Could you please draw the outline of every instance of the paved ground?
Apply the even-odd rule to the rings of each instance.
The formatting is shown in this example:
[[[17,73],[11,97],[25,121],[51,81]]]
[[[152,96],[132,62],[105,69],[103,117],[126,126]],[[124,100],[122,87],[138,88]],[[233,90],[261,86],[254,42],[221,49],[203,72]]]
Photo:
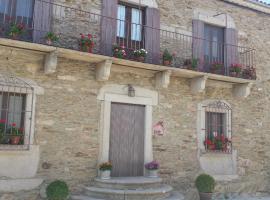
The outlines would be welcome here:
[[[215,197],[212,199],[217,200],[270,200],[270,195],[264,195],[260,194],[254,195],[250,195],[246,194],[238,195],[230,194],[232,195],[220,195],[219,197]]]

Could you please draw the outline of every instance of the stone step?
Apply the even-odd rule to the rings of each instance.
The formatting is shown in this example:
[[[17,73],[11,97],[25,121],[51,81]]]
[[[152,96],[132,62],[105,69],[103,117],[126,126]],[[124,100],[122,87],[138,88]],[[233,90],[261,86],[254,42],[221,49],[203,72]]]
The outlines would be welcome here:
[[[165,200],[183,200],[185,199],[183,195],[177,192],[172,192],[170,196],[164,199]],[[80,195],[75,195],[71,197],[71,200],[106,200],[104,199],[96,198]]]
[[[162,180],[161,178],[156,178],[138,177],[122,177],[118,178],[113,178],[106,180],[98,178],[96,178],[92,185],[93,186],[102,188],[117,189],[123,189],[121,190],[128,189],[134,190],[136,189],[157,188],[161,186]]]
[[[94,187],[84,187],[86,196],[97,198],[99,198],[109,200],[161,200],[167,198],[171,196],[172,187],[167,185],[161,185],[160,187],[156,188],[149,188],[133,190],[127,190],[113,189]]]

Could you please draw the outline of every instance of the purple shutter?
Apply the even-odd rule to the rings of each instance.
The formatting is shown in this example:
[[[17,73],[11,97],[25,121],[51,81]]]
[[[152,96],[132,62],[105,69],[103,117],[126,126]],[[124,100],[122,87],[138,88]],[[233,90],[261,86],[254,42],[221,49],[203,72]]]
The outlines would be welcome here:
[[[204,39],[203,41],[204,35],[204,22],[199,20],[193,20],[192,25],[193,23],[193,29],[192,34],[193,38],[192,49],[192,57],[195,59],[199,59],[199,64],[198,69],[201,71],[203,71],[204,67],[203,62],[204,64]]]
[[[51,31],[52,12],[52,0],[40,1],[42,0],[35,0],[34,10],[33,19],[33,29],[34,27],[33,34],[33,41],[39,43],[43,42],[45,36],[47,32]]]
[[[106,55],[111,56],[112,54],[112,50],[113,44],[117,43],[116,42],[117,22],[117,10],[118,0],[103,0],[102,10],[101,23],[101,33],[100,50],[103,55]]]
[[[226,67],[226,71],[227,75],[229,73],[229,69],[231,65],[231,64],[240,62],[239,61],[238,52],[238,33],[236,29],[230,28],[226,28],[225,31],[225,44],[226,42],[225,49],[225,55]]]
[[[154,64],[160,64],[160,13],[158,9],[154,8],[146,8],[146,15],[145,40],[145,48],[148,52],[147,61]]]

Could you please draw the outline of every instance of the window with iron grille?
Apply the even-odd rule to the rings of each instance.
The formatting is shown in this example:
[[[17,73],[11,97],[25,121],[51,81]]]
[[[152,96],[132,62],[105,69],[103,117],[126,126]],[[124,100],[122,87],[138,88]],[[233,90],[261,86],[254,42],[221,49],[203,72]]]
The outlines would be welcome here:
[[[0,75],[0,149],[27,149],[31,143],[31,132],[33,128],[32,123],[33,115],[34,97],[34,88],[22,79],[16,78],[12,76],[4,75]]]
[[[203,106],[202,112],[204,112],[204,122],[205,122],[204,126],[202,130],[203,130],[205,134],[204,145],[206,151],[210,151],[227,153],[231,153],[232,149],[231,125],[231,120],[232,110],[230,106],[226,103],[221,101],[215,101],[210,103]]]

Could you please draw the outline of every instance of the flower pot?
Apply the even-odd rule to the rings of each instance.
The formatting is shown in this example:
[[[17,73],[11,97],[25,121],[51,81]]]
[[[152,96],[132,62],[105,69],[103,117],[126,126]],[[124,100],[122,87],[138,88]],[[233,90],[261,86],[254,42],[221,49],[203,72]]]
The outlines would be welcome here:
[[[141,56],[140,57],[136,57],[135,60],[139,62],[144,62],[145,61],[145,57]]]
[[[21,136],[12,136],[11,139],[11,144],[14,145],[18,145],[21,139]]]
[[[213,193],[205,193],[199,192],[200,200],[212,200]]]
[[[47,39],[46,42],[47,45],[52,45],[52,40],[51,39]]]
[[[147,170],[147,176],[151,178],[157,178],[158,176],[158,170]]]
[[[104,180],[110,179],[111,178],[110,174],[111,176],[111,170],[100,170],[100,178]]]
[[[82,46],[81,45],[80,50],[84,52],[92,53],[93,47],[91,46]]]
[[[171,61],[167,60],[164,60],[163,63],[163,65],[168,66],[172,65],[171,64]]]

